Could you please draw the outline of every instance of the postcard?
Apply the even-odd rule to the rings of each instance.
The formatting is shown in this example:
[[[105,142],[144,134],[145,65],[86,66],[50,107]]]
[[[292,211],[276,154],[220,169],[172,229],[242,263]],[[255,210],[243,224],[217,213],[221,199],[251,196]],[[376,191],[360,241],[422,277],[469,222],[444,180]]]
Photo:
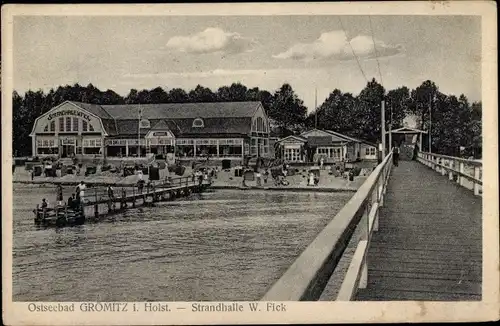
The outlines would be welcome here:
[[[3,318],[6,325],[135,325],[232,324],[486,321],[499,320],[498,129],[496,3],[490,1],[182,4],[2,5],[2,182]]]

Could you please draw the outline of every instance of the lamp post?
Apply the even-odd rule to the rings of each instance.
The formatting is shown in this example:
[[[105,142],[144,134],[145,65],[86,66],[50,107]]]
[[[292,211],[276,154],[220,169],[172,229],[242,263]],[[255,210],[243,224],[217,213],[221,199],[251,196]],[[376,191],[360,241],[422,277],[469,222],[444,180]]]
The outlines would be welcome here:
[[[141,127],[142,111],[140,105],[139,106],[138,124],[138,159],[141,155],[140,150],[141,152],[140,143],[140,131]]]
[[[429,153],[432,153],[432,142],[431,138],[432,126],[432,94],[430,94],[429,97],[429,130],[428,139]]]

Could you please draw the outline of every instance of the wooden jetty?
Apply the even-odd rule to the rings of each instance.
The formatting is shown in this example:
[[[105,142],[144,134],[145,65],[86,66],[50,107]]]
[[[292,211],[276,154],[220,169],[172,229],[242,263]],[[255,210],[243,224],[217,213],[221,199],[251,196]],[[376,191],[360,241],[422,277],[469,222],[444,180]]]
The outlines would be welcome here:
[[[192,193],[200,193],[211,186],[211,180],[200,180],[190,176],[186,177],[171,178],[163,181],[146,183],[142,189],[137,185],[133,186],[113,187],[113,196],[109,196],[107,189],[89,188],[85,189],[85,195],[81,200],[79,209],[75,209],[69,208],[66,204],[52,208],[40,208],[38,204],[34,212],[35,216],[34,220],[35,224],[45,226],[66,226],[83,224],[87,221],[94,222],[99,220],[103,217],[122,212],[125,210],[142,206],[151,206],[158,202],[187,196]]]

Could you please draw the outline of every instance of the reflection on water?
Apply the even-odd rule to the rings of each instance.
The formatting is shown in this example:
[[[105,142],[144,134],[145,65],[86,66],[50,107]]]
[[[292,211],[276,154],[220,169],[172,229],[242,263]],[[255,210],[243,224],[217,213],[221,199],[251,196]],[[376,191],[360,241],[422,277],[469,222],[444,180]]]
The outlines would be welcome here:
[[[33,206],[43,197],[54,198],[54,190],[48,187],[16,186],[14,191],[13,284],[13,301],[88,301],[92,300],[113,301],[185,301],[258,300],[283,273],[319,232],[351,197],[352,193],[291,193],[240,191],[229,190],[208,192],[172,202],[159,203],[156,207],[132,209],[98,223],[58,229],[37,229],[33,224]]]

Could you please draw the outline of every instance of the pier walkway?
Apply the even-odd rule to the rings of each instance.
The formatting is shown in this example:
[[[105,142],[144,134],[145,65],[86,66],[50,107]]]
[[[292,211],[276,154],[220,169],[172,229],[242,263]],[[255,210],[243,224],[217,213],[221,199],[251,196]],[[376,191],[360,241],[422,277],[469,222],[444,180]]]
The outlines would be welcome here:
[[[388,185],[384,206],[380,211],[378,232],[374,232],[370,242],[367,288],[358,290],[356,300],[457,300],[464,301],[481,299],[482,254],[481,209],[481,197],[474,196],[471,192],[453,182],[440,177],[434,172],[422,164],[414,161],[401,161],[398,167],[394,167]]]
[[[323,299],[324,294],[336,287],[334,297],[328,300],[347,301],[464,301],[481,300],[482,280],[482,162],[478,161],[421,152],[416,161],[400,161],[398,166],[393,166],[392,152],[376,168],[350,200],[321,232],[263,297],[262,301],[313,301]]]

